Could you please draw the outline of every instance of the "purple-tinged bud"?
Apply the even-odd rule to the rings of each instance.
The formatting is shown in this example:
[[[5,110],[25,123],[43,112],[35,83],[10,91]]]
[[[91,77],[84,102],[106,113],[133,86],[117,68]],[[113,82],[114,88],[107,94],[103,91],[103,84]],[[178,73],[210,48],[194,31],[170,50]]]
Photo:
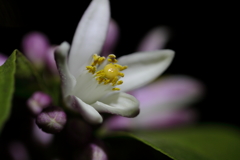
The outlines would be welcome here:
[[[147,33],[147,34],[140,43],[139,47],[138,47],[137,51],[151,51],[160,49],[164,48],[165,44],[168,42],[170,35],[171,37],[169,28],[163,26],[159,26],[159,27],[154,28]]]
[[[105,41],[103,47],[102,52],[103,54],[101,55],[106,57],[110,54],[112,54],[113,50],[115,47],[118,40],[119,34],[119,28],[116,22],[112,19],[111,19],[109,23],[108,29]]]
[[[107,155],[102,146],[95,143],[91,143],[84,151],[83,153],[80,153],[80,155],[76,156],[74,160],[108,160],[108,159]]]
[[[50,105],[52,101],[50,96],[42,92],[35,92],[27,101],[27,105],[32,113],[36,116],[42,112],[42,110]]]
[[[39,128],[35,122],[36,121],[33,121],[32,126],[32,138],[36,145],[37,144],[41,146],[49,146],[51,143],[54,137],[54,135],[47,133],[43,131]]]
[[[61,108],[57,107],[51,107],[44,109],[43,112],[38,115],[36,119],[36,122],[39,127],[40,128],[44,131],[48,133],[57,133],[61,131],[64,127],[67,121],[67,116],[66,114]]]
[[[12,160],[28,160],[30,159],[28,154],[27,150],[23,144],[24,143],[19,142],[15,141],[17,142],[11,142],[8,146],[8,151]]]
[[[7,57],[0,53],[0,66],[4,64],[7,59]]]
[[[31,62],[33,62],[35,66],[40,67],[40,68],[43,67],[45,59],[45,57],[50,46],[49,43],[48,39],[44,34],[37,32],[32,32],[23,37],[22,44],[23,52]]]

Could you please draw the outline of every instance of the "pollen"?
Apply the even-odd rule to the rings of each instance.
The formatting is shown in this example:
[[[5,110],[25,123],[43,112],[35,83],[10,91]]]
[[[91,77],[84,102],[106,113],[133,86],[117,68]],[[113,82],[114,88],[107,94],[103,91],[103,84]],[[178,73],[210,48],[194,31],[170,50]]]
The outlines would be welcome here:
[[[118,80],[122,77],[124,77],[124,73],[120,72],[128,68],[127,67],[116,63],[118,62],[115,55],[111,54],[107,57],[107,61],[105,58],[106,57],[97,56],[99,55],[95,54],[94,53],[92,61],[90,66],[86,66],[86,70],[87,69],[89,73],[92,73],[99,84],[108,85],[106,84],[110,84],[113,86],[120,85],[124,82],[122,80]],[[115,87],[111,89],[114,91],[118,91],[121,89],[119,88],[115,88]],[[102,69],[97,69],[100,68]]]

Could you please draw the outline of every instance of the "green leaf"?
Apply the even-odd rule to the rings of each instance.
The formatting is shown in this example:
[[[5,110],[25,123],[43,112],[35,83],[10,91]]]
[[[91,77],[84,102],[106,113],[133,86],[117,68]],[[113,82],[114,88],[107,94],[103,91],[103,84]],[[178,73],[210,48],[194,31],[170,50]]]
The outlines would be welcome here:
[[[21,97],[26,97],[24,98],[31,96],[32,93],[38,90],[41,90],[47,93],[48,91],[44,84],[43,85],[43,81],[39,74],[31,63],[26,59],[24,55],[17,50],[16,51],[16,69],[17,69],[15,74],[16,80],[15,85],[16,91],[16,95],[20,96]]]
[[[34,91],[38,90],[42,90],[47,92],[47,90],[43,84],[41,79],[30,62],[17,50],[14,50],[10,57],[7,60],[1,67],[0,65],[0,131],[7,120],[10,114],[10,110],[11,108],[14,90],[19,95],[24,96],[22,97],[30,96]],[[15,77],[19,78],[15,82]]]
[[[16,69],[16,51],[13,52],[13,53],[7,60],[4,64],[5,65],[0,66],[0,132],[4,124],[8,118],[10,113],[11,101],[13,96],[14,88],[14,76]]]
[[[178,129],[166,131],[144,131],[120,132],[114,132],[104,136],[106,138],[126,137],[130,137],[140,141],[146,144],[160,152],[175,160],[240,160],[240,135],[239,130],[232,128],[224,126],[216,125],[203,125],[201,126],[188,128]]]

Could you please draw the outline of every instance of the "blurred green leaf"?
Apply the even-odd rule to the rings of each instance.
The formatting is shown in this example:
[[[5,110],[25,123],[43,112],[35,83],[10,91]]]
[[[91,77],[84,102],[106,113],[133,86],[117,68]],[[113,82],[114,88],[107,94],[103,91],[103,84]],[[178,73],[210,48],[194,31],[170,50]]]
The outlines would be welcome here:
[[[11,101],[13,96],[14,88],[14,76],[16,69],[16,51],[13,52],[13,53],[1,67],[0,65],[0,132],[4,124],[8,118],[10,113]]]
[[[104,138],[130,137],[140,141],[146,144],[160,152],[175,160],[240,160],[240,135],[239,130],[230,127],[217,125],[202,125],[202,126],[187,128],[177,129],[166,131],[148,131],[116,132],[110,133],[104,136]]]
[[[38,90],[46,91],[47,93],[47,89],[43,84],[41,78],[32,65],[18,50],[14,50],[10,57],[7,60],[1,67],[0,65],[0,131],[7,120],[10,114],[11,107],[12,103],[11,102],[13,98],[14,89],[17,95],[24,97],[29,96],[35,91]],[[17,80],[14,79],[17,77]]]
[[[30,62],[26,59],[24,55],[17,50],[16,49],[17,54],[16,63],[16,68],[17,68],[15,76],[16,76],[15,89],[16,87],[15,92],[18,96],[27,98],[27,97],[31,96],[32,93],[38,90],[45,91],[43,92],[48,92],[47,88],[46,88],[42,79],[39,74]]]

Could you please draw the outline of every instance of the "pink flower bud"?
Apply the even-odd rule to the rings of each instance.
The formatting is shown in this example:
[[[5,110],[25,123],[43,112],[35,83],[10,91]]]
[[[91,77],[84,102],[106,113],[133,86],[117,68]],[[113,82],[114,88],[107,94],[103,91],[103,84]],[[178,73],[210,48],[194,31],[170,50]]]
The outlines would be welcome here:
[[[32,126],[32,136],[34,142],[36,142],[34,143],[39,145],[42,146],[46,146],[50,145],[54,137],[52,134],[47,133],[43,131],[36,125],[35,121],[33,121]]]
[[[23,38],[22,43],[23,52],[27,57],[29,60],[33,62],[35,66],[40,67],[40,68],[43,67],[45,59],[45,57],[50,46],[49,47],[49,42],[47,37],[43,34],[38,32],[32,32],[28,34]]]
[[[114,49],[118,39],[119,35],[119,28],[116,22],[112,19],[111,19],[109,23],[106,39],[103,46],[103,52],[102,50],[103,54],[102,55],[106,57],[108,54],[112,54],[113,49]]]
[[[137,50],[140,51],[149,51],[156,50],[164,48],[164,47],[168,40],[170,36],[170,32],[168,28],[166,27],[160,26],[162,27],[157,27],[148,32],[147,34],[140,43],[140,44]]]
[[[27,150],[23,144],[24,143],[19,142],[15,141],[17,142],[12,142],[8,145],[8,149],[10,156],[12,160],[28,160],[30,159],[28,154]]]
[[[7,59],[8,58],[4,55],[0,53],[0,66],[4,64]]]
[[[48,133],[57,133],[61,131],[64,127],[67,121],[67,116],[66,114],[61,108],[57,107],[49,107],[45,109],[44,108],[43,112],[38,115],[36,119],[36,122],[39,127],[40,128],[44,131]]]
[[[27,105],[32,113],[36,116],[42,112],[42,110],[50,105],[52,101],[50,97],[46,94],[42,92],[36,92],[28,99],[27,104]]]
[[[102,147],[103,146],[98,145],[94,143],[92,143],[84,150],[85,151],[77,156],[76,157],[74,160],[83,160],[81,159],[88,160],[108,160],[107,154],[106,153]]]

